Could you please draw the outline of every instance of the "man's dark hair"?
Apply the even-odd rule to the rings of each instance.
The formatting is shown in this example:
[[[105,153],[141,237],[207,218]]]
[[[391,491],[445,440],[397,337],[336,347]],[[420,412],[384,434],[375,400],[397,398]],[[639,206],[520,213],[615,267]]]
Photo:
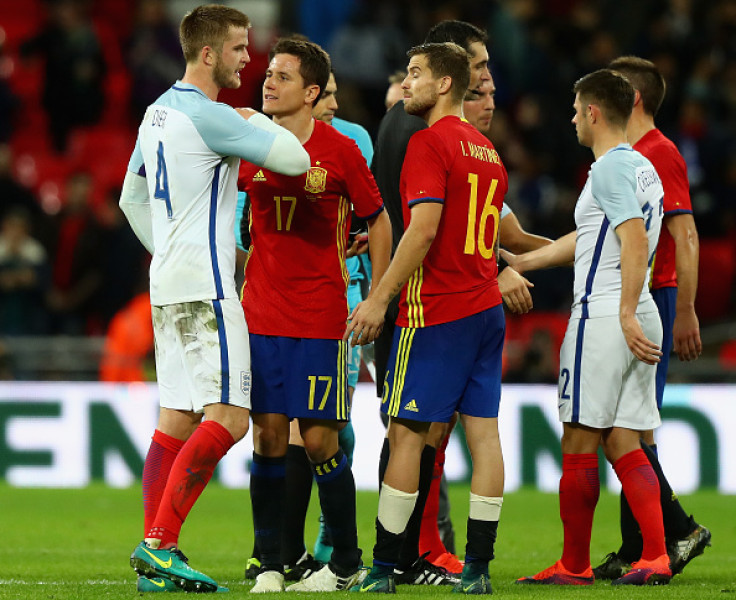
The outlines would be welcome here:
[[[468,53],[459,45],[451,42],[443,43],[427,43],[414,47],[406,53],[409,58],[418,55],[423,55],[427,57],[428,66],[435,78],[449,76],[452,80],[451,96],[454,101],[458,102],[464,99],[470,80],[470,66]]]
[[[184,57],[187,63],[192,63],[196,61],[202,48],[209,46],[218,52],[222,51],[224,42],[231,27],[241,27],[246,29],[250,28],[250,19],[239,10],[221,5],[213,4],[200,6],[187,13],[181,22],[179,33],[180,41]]]
[[[665,96],[666,86],[664,78],[655,64],[648,60],[634,56],[622,56],[612,61],[607,67],[623,74],[630,82],[634,88],[640,92],[645,113],[653,117],[657,114]]]
[[[269,54],[269,60],[277,54],[289,54],[297,57],[300,61],[299,72],[304,81],[305,87],[311,85],[318,85],[320,92],[312,104],[317,102],[323,94],[331,72],[331,63],[329,54],[316,43],[295,37],[280,38],[273,47]]]
[[[600,69],[581,78],[574,84],[573,91],[578,94],[583,105],[590,104],[595,104],[599,106],[604,117],[611,125],[625,128],[632,112],[635,96],[634,89],[628,79],[618,72],[610,69]]]
[[[480,42],[486,46],[488,42],[488,37],[486,32],[474,25],[463,21],[453,20],[445,20],[432,27],[428,33],[424,41],[425,44],[451,42],[459,45],[469,53],[471,52],[471,43]]]

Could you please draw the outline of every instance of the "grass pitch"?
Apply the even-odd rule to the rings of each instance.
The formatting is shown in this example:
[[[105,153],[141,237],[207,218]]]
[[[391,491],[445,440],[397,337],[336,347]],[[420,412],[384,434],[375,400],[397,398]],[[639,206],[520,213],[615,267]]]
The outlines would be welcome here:
[[[16,489],[0,483],[0,599],[128,599],[140,596],[135,589],[135,575],[128,565],[129,554],[142,537],[142,512],[139,488],[111,489],[97,484],[84,489]],[[665,598],[669,599],[728,598],[724,593],[736,594],[736,498],[705,491],[682,499],[683,506],[713,532],[713,546],[695,560],[667,587],[617,589],[602,581],[585,588],[514,586],[515,578],[532,574],[550,565],[560,556],[562,535],[556,495],[526,490],[506,495],[491,574],[495,595],[506,598]],[[208,487],[186,522],[180,542],[192,565],[230,588],[229,598],[245,598],[251,586],[242,579],[245,562],[253,546],[248,490],[230,490],[214,484]],[[591,553],[594,564],[618,546],[618,497],[603,493],[596,512]],[[370,562],[377,497],[375,493],[358,493],[358,528],[366,562]],[[450,486],[458,550],[463,553],[468,486]],[[399,596],[446,597],[450,589],[400,585]],[[313,542],[318,527],[314,502],[307,522],[309,543]],[[301,594],[300,599],[323,598],[321,594]]]

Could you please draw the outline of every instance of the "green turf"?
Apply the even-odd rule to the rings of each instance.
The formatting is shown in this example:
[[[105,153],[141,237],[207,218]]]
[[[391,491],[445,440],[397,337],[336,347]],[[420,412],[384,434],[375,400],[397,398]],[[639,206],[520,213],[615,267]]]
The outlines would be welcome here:
[[[134,574],[128,565],[128,555],[141,537],[140,488],[114,490],[98,485],[78,490],[15,489],[0,483],[0,598],[79,599],[137,597]],[[666,588],[616,589],[603,582],[581,589],[514,586],[514,580],[547,567],[558,558],[561,550],[561,533],[556,496],[528,490],[506,495],[494,561],[490,567],[495,595],[507,598],[593,598],[736,598],[736,498],[705,491],[682,499],[684,506],[713,531],[713,545]],[[213,484],[207,489],[186,522],[180,543],[193,565],[231,588],[230,598],[244,597],[250,586],[242,582],[243,568],[252,546],[248,490],[228,490]],[[604,493],[599,503],[593,535],[592,554],[594,562],[616,547],[618,498]],[[358,494],[359,534],[369,562],[377,497],[371,493]],[[452,485],[453,518],[461,545],[467,511],[467,487]],[[399,595],[446,596],[448,589],[400,586]],[[317,525],[313,506],[308,521],[308,538],[313,541]]]

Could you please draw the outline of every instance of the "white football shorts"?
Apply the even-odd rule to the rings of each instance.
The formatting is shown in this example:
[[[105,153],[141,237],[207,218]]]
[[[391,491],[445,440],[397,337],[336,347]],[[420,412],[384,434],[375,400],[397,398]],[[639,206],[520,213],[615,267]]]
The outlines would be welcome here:
[[[577,423],[599,429],[617,427],[635,430],[645,430],[657,428],[661,423],[656,404],[655,381],[657,365],[648,365],[636,359],[626,344],[618,316],[608,316],[586,319],[570,318],[560,353],[560,374],[558,384],[558,404],[560,421],[564,423]],[[662,340],[662,326],[658,312],[637,313],[637,317],[647,338],[660,345]]]
[[[205,405],[223,403],[250,409],[251,368],[249,336],[242,306],[236,297],[221,300],[195,301],[152,307],[152,315],[155,345],[156,367],[161,407],[179,410],[202,412]]]

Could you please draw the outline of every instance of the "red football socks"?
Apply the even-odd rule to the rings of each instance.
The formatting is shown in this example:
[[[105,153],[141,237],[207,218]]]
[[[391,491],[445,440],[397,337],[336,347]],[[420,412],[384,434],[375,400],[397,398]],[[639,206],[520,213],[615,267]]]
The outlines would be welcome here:
[[[627,501],[642,533],[643,547],[641,558],[649,561],[654,560],[666,553],[663,521],[660,500],[660,489],[656,475],[643,450],[638,449],[626,454],[616,461],[613,466],[621,483]]]
[[[192,507],[209,481],[217,464],[235,442],[232,436],[222,425],[213,421],[205,421],[197,427],[195,431],[182,447],[171,468],[170,475],[162,496],[159,509],[152,527],[145,537],[161,539],[160,548],[176,546],[182,525]]]
[[[574,573],[584,573],[590,566],[590,542],[594,512],[599,496],[600,489],[597,454],[563,454],[563,470],[559,488],[560,515],[563,523],[564,535],[563,553],[561,561],[566,569]]]
[[[431,483],[422,518],[419,543],[419,555],[421,556],[428,552],[427,560],[431,562],[447,552],[440,536],[437,521],[439,510],[439,495],[441,479],[443,474],[445,461],[445,452],[449,439],[448,434],[436,451],[434,466]]]
[[[144,536],[148,533],[154,522],[173,462],[185,442],[161,432],[157,428],[152,437],[152,441],[145,459],[142,477],[142,484],[144,515]]]

